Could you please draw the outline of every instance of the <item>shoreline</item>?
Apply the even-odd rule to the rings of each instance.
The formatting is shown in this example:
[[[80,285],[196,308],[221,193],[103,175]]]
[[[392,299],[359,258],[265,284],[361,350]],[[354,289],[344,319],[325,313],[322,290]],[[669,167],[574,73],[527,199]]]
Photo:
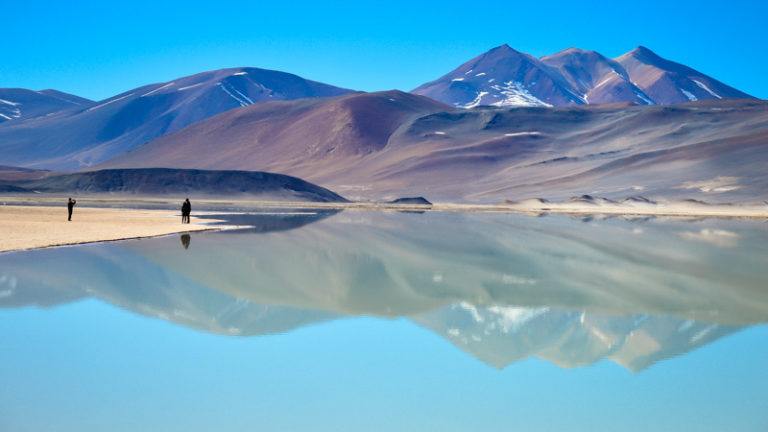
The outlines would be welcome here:
[[[192,224],[179,223],[180,211],[161,207],[177,207],[176,200],[153,198],[118,199],[112,198],[79,198],[71,223],[66,220],[66,206],[59,197],[0,197],[0,253],[104,242],[149,238],[189,232],[213,231],[232,228],[227,226],[211,226],[212,219],[202,219],[192,216]],[[581,201],[547,202],[539,200],[528,200],[496,204],[467,204],[435,203],[431,205],[363,202],[334,203],[195,199],[196,208],[236,206],[242,207],[329,210],[349,210],[486,213],[508,213],[530,215],[552,214],[645,217],[650,216],[691,218],[768,219],[768,205],[714,205],[696,202],[649,203],[587,202]],[[160,206],[160,208],[143,208],[143,206]]]
[[[764,204],[713,204],[691,201],[677,201],[653,203],[623,203],[604,200],[591,202],[575,201],[549,202],[533,199],[493,204],[470,204],[437,202],[430,205],[420,204],[399,204],[366,201],[352,202],[269,201],[241,199],[195,199],[196,207],[205,206],[222,207],[229,206],[304,209],[407,211],[459,212],[534,214],[598,215],[686,217],[749,218],[768,218],[768,202]],[[176,209],[179,199],[154,198],[150,197],[124,198],[90,198],[80,197],[78,203],[79,208],[119,209],[139,209],[143,211],[179,211],[165,208],[167,206]],[[0,208],[7,206],[35,207],[43,206],[47,203],[61,205],[62,197],[26,197],[0,196]],[[141,207],[143,205],[164,206],[155,208]]]
[[[430,205],[375,203],[323,203],[254,201],[252,203],[262,207],[309,209],[332,209],[345,210],[350,209],[392,211],[415,211],[448,212],[536,214],[598,215],[634,216],[693,217],[739,218],[768,218],[768,206],[749,206],[712,205],[708,208],[688,208],[684,206],[667,205],[663,204],[656,207],[640,207],[616,205],[587,205],[581,206],[564,203],[550,203],[540,206],[505,204],[459,204],[437,203]]]
[[[169,210],[145,210],[114,208],[75,207],[71,221],[67,221],[66,204],[55,207],[40,205],[32,206],[0,205],[0,253],[4,253],[92,243],[147,238],[178,234],[223,229],[227,227],[207,225],[214,220],[206,220],[204,224],[198,219],[194,219],[188,224],[182,224],[176,212]]]

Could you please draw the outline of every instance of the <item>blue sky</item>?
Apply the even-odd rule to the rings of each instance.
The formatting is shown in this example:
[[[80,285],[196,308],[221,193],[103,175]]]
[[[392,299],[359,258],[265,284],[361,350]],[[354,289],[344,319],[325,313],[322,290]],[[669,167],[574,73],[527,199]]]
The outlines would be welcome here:
[[[708,1],[584,2],[562,1],[536,2],[466,2],[440,1],[338,2],[178,1],[88,2],[76,0],[65,2],[40,1],[4,2],[2,9],[4,36],[0,46],[0,87],[53,88],[98,100],[146,84],[165,81],[207,70],[244,65],[284,71],[334,85],[366,91],[412,88],[443,75],[470,58],[503,43],[538,57],[573,46],[616,57],[642,44],[668,59],[687,65],[759,98],[768,98],[768,85],[763,75],[768,63],[764,50],[768,42],[768,4],[765,0],[720,2]]]

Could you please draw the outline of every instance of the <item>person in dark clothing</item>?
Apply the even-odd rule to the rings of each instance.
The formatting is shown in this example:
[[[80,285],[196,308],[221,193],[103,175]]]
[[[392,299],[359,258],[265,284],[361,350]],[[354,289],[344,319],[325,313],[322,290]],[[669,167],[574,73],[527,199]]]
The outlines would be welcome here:
[[[76,203],[76,200],[74,200],[70,197],[68,200],[68,205],[67,203],[68,209],[68,221],[72,221],[71,220],[73,209]]]
[[[182,205],[181,209],[182,215],[182,223],[190,223],[191,204],[189,200],[189,198],[187,198]]]

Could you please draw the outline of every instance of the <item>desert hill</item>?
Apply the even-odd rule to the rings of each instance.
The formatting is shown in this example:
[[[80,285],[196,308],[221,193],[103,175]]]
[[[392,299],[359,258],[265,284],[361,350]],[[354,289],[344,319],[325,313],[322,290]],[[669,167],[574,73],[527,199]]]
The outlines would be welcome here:
[[[48,176],[42,179],[0,182],[0,190],[8,192],[60,193],[74,195],[92,194],[101,195],[117,194],[121,196],[132,195],[153,196],[193,194],[197,197],[242,196],[273,200],[334,202],[346,201],[344,198],[329,190],[290,176],[261,172],[239,171],[218,171],[156,168],[152,169],[122,169],[100,170]]]

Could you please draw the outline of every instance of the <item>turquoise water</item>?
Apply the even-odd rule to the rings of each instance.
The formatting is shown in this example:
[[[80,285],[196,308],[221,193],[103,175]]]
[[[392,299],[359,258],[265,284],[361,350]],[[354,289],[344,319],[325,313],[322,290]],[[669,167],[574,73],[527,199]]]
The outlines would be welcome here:
[[[603,219],[470,214],[346,212],[336,214],[240,215],[256,228],[246,231],[192,234],[185,243],[180,236],[14,253],[0,255],[0,430],[5,431],[391,430],[575,430],[768,431],[768,226],[760,220]]]

